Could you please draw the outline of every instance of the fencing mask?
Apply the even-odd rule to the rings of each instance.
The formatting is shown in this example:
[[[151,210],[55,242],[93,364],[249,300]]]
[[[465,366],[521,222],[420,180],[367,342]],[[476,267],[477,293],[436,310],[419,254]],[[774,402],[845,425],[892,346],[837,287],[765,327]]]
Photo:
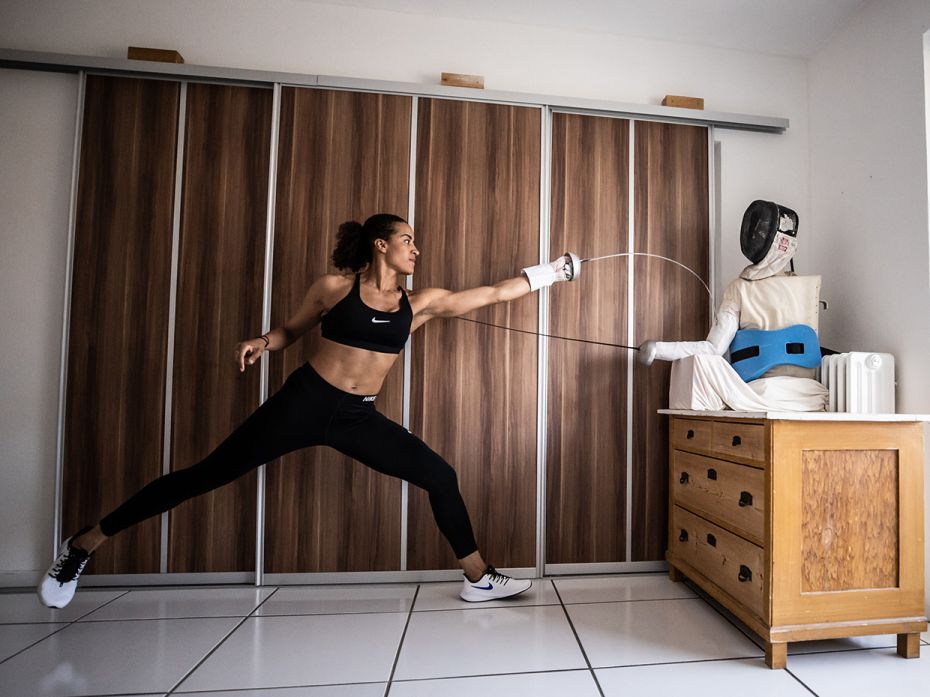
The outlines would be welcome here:
[[[740,241],[742,253],[753,263],[741,272],[740,277],[749,280],[757,280],[780,273],[789,263],[797,248],[797,240],[798,216],[794,211],[773,202],[757,200],[750,204],[743,216]]]

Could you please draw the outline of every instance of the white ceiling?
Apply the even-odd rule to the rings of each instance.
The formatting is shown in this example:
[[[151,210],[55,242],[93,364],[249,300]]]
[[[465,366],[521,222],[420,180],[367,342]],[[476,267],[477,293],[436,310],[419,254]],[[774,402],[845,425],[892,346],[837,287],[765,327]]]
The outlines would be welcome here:
[[[803,58],[813,56],[836,30],[870,0],[321,0],[326,3],[438,16],[535,25],[698,44],[708,46]]]

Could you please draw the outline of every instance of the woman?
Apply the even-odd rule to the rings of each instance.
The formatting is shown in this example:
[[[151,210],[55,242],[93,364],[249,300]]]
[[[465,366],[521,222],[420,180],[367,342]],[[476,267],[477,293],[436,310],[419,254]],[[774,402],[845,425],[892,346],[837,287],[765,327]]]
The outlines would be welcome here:
[[[572,278],[574,269],[567,258],[522,270],[526,274],[489,286],[457,292],[434,288],[405,292],[398,277],[413,273],[418,255],[413,230],[400,216],[378,213],[361,224],[353,221],[341,224],[332,260],[335,267],[352,273],[326,275],[311,285],[300,308],[285,324],[256,339],[241,342],[234,351],[240,372],[256,362],[264,352],[284,349],[317,325],[322,324],[322,339],[307,363],[289,376],[284,385],[200,463],[155,479],[91,528],[85,528],[63,542],[57,558],[39,584],[38,593],[44,605],[61,608],[72,600],[80,574],[92,552],[109,537],[140,521],[163,512],[196,495],[215,489],[295,449],[326,444],[378,471],[401,478],[426,490],[438,526],[454,550],[465,575],[460,597],[471,602],[509,597],[530,589],[531,581],[514,580],[487,565],[479,552],[453,468],[415,436],[374,410],[375,397],[410,333],[435,317],[454,317],[491,304],[514,300],[551,283]]]

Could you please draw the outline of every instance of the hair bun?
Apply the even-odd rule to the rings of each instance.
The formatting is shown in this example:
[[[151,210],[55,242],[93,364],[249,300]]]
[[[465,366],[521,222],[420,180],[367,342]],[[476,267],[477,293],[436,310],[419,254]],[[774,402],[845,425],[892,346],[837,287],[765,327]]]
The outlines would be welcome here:
[[[360,235],[363,230],[363,225],[357,221],[352,220],[341,223],[338,229],[340,235],[344,234],[353,235]]]

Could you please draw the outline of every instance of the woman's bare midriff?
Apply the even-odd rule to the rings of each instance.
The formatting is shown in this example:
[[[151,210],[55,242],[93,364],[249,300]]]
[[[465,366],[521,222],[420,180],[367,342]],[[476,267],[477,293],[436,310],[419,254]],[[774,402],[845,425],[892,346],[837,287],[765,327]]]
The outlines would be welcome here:
[[[343,345],[321,337],[317,348],[309,358],[310,365],[325,381],[343,391],[354,394],[369,395],[376,395],[380,390],[386,375],[397,359],[398,354],[384,353]]]

